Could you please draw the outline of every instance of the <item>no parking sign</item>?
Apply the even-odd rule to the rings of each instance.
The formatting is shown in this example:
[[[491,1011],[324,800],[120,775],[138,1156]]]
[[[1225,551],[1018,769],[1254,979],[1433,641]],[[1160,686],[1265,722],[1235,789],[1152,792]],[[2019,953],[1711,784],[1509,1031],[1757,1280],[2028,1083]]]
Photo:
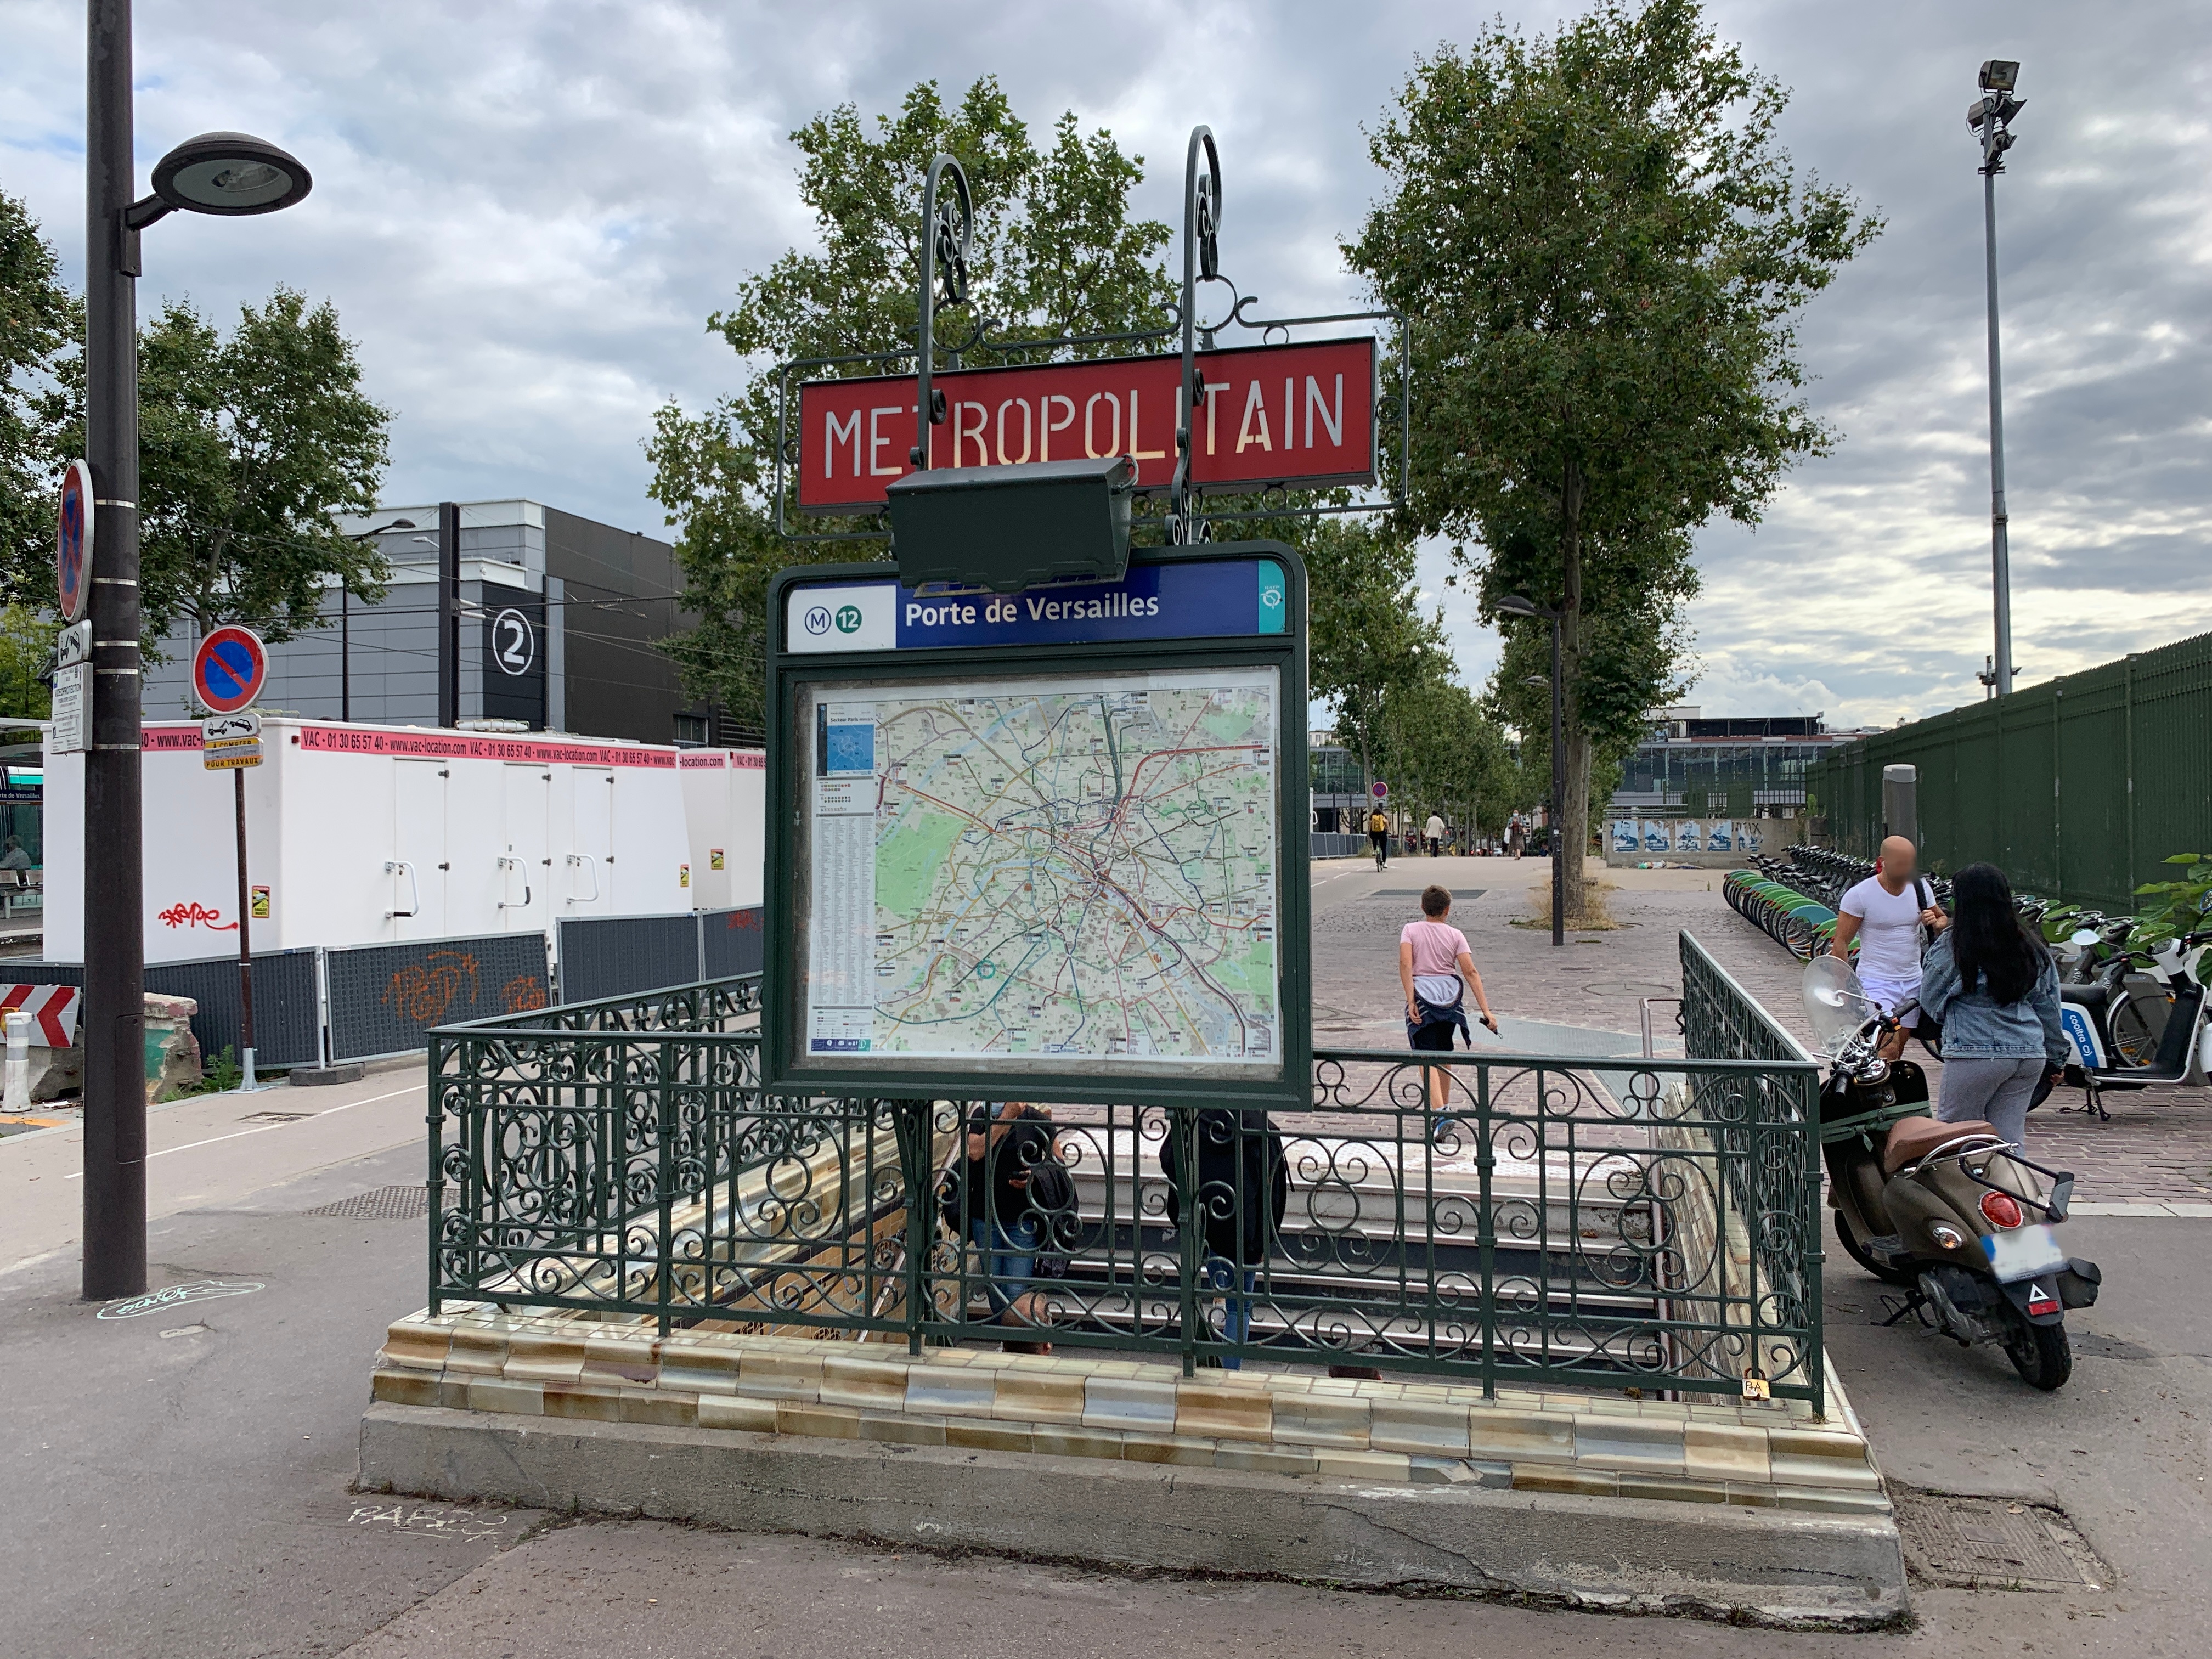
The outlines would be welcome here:
[[[64,621],[73,624],[82,617],[88,602],[94,527],[91,476],[86,461],[72,461],[64,472],[58,512],[56,565],[59,609]]]
[[[259,694],[266,678],[268,665],[265,645],[251,629],[227,624],[210,631],[200,642],[192,661],[191,683],[195,695],[212,714],[232,714],[248,706]]]

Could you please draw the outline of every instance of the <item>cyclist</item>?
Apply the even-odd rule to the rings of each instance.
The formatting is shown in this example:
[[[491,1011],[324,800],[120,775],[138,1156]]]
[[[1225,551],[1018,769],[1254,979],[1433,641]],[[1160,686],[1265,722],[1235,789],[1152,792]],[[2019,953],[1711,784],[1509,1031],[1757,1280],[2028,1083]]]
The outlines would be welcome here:
[[[1387,867],[1389,848],[1389,820],[1378,804],[1370,813],[1368,823],[1370,842],[1375,852],[1376,866],[1379,871]]]

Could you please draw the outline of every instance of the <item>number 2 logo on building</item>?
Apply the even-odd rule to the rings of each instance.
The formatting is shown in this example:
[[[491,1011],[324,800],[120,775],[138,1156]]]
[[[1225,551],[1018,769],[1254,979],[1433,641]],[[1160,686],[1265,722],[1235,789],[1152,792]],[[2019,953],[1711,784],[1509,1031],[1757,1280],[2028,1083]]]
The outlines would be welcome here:
[[[529,672],[535,661],[535,632],[529,620],[519,611],[509,607],[498,612],[492,622],[493,656],[501,672],[518,678]]]

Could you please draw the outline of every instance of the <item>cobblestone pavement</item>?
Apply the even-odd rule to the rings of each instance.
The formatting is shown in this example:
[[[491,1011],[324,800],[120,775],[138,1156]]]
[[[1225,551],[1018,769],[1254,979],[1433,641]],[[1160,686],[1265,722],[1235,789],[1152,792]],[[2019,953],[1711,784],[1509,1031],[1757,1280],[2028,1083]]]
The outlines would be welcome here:
[[[1719,892],[1722,872],[1607,871],[1604,900],[1616,927],[1608,931],[1569,931],[1566,945],[1552,947],[1547,927],[1511,925],[1538,918],[1547,866],[1534,860],[1401,858],[1379,873],[1364,860],[1316,866],[1313,944],[1316,1046],[1404,1048],[1395,953],[1399,929],[1419,915],[1419,891],[1435,880],[1455,893],[1452,921],[1467,933],[1486,990],[1516,1049],[1550,1046],[1538,1022],[1638,1036],[1642,999],[1679,996],[1679,932],[1688,930],[1800,1042],[1810,1043],[1799,1000],[1800,963],[1728,908]],[[2078,1175],[2077,1200],[2094,1206],[2212,1203],[2212,1091],[2170,1087],[2106,1095],[2110,1122],[2062,1108],[2080,1103],[2080,1092],[2062,1089],[2031,1120],[2032,1152]],[[1670,1005],[1654,1008],[1661,1054],[1680,1052]],[[1915,1049],[1939,1090],[1942,1067]],[[1493,1042],[1477,1028],[1478,1046]]]

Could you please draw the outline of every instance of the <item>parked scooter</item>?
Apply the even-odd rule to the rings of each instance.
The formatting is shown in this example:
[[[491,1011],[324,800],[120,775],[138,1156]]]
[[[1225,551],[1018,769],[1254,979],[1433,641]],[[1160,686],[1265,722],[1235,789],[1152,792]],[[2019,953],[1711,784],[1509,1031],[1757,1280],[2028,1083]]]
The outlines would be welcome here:
[[[1885,1061],[1877,1050],[1897,1022],[1869,1001],[1854,970],[1837,958],[1821,955],[1805,968],[1802,989],[1808,1018],[1832,1066],[1820,1093],[1820,1133],[1838,1237],[1850,1257],[1872,1275],[1908,1293],[1887,1324],[1913,1315],[1966,1346],[1996,1340],[2030,1386],[2049,1392],[2063,1385],[2072,1370],[2063,1310],[2095,1304],[2101,1276],[2095,1263],[2067,1256],[2055,1230],[2065,1218],[2075,1176],[2033,1164],[1984,1121],[1942,1123],[1929,1115],[1927,1076],[1914,1061]]]
[[[2150,951],[2119,950],[2085,983],[2062,983],[2060,1018],[2070,1054],[2063,1080],[2085,1091],[2085,1109],[2109,1120],[2100,1096],[2106,1089],[2136,1090],[2150,1085],[2182,1082],[2212,1069],[2212,1001],[2196,970],[2212,942],[2212,932],[2178,936]],[[2083,927],[2069,942],[2085,953],[2106,943],[2097,931]]]

